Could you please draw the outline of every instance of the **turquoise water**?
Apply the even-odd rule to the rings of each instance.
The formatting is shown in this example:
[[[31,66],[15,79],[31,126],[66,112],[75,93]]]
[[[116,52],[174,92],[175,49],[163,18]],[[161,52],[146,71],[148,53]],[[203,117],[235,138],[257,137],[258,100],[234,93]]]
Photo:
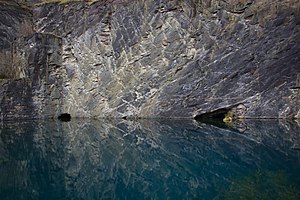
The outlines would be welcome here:
[[[261,121],[251,121],[236,125],[211,125],[193,121],[161,121],[149,120],[131,121],[85,120],[73,119],[69,122],[51,121],[29,121],[7,122],[0,124],[0,199],[77,199],[216,199],[300,199],[300,126],[295,122]]]

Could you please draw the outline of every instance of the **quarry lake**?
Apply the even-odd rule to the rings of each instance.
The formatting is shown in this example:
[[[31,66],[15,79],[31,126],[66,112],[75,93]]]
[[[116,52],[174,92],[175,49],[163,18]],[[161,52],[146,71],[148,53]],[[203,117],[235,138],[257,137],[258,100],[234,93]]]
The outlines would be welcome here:
[[[73,119],[69,122],[61,122],[56,120],[44,121],[33,121],[1,122],[0,127],[0,200],[35,199],[178,199],[296,199],[300,199],[300,125],[294,121],[260,120],[247,121],[236,124],[211,124],[203,123],[193,120],[89,120]]]

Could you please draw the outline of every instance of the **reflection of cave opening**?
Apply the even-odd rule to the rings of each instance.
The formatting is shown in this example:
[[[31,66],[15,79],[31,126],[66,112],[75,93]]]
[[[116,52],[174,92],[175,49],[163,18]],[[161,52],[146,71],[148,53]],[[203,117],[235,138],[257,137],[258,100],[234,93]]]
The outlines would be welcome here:
[[[71,120],[71,115],[68,113],[63,113],[59,115],[58,118],[60,120],[64,122],[67,122]]]

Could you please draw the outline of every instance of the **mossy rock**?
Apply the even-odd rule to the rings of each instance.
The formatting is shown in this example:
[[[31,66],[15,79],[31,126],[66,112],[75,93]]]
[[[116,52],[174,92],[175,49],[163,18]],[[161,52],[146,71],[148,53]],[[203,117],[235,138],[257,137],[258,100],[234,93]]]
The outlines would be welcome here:
[[[234,117],[233,113],[229,112],[227,113],[226,113],[224,118],[223,121],[223,122],[228,123],[232,123],[233,119],[234,121]]]

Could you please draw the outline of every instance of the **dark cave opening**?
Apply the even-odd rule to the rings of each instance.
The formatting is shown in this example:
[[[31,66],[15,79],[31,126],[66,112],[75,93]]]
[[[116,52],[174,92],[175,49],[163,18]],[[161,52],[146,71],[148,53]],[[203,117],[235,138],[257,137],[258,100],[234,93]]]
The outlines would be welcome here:
[[[68,113],[63,113],[59,115],[58,118],[60,121],[67,122],[71,121],[71,115]]]
[[[219,121],[220,120],[222,121],[225,117],[225,116],[230,110],[230,108],[221,108],[223,109],[219,109],[211,112],[201,114],[194,117],[194,119],[198,121],[209,120],[209,119],[211,120],[215,120]]]
[[[224,124],[223,118],[224,119],[226,114],[230,111],[230,108],[224,108],[213,111],[201,114],[194,117],[195,120],[201,123],[203,123],[213,125],[220,128],[228,128],[228,127],[225,122]]]

